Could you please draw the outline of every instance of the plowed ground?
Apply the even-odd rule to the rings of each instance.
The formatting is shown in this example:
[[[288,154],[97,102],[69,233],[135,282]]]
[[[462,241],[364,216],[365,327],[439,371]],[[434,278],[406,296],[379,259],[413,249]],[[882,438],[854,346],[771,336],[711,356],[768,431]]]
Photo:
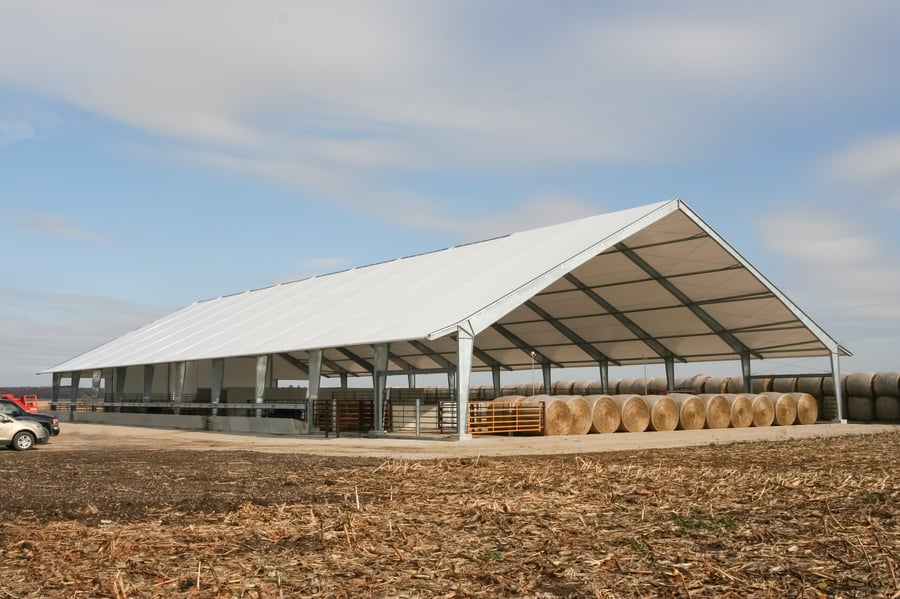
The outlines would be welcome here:
[[[569,456],[466,458],[414,461],[232,451],[144,450],[0,452],[0,598],[109,597],[115,598],[474,597],[900,597],[900,433]]]

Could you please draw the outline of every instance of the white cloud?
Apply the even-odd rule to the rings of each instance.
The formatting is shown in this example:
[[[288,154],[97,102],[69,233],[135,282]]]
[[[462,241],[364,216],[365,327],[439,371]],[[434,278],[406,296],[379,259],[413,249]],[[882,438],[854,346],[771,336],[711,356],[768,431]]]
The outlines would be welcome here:
[[[33,212],[23,215],[21,222],[25,228],[36,233],[69,240],[91,242],[100,242],[105,241],[103,237],[95,233],[80,228],[70,223],[64,215],[41,212]]]
[[[896,250],[875,237],[874,228],[868,226],[852,213],[828,212],[821,207],[808,210],[796,209],[768,215],[763,222],[758,223],[762,239],[768,251],[785,259],[786,277],[796,289],[805,289],[803,303],[816,305],[817,312],[824,313],[833,321],[900,321],[900,256],[896,256]]]
[[[808,67],[837,54],[828,44],[837,32],[858,25],[835,8],[816,4],[814,27],[803,11],[780,11],[779,18],[755,8],[744,10],[705,5],[644,13],[638,8],[620,14],[548,12],[546,21],[528,22],[517,3],[485,10],[480,3],[333,2],[307,5],[278,1],[226,6],[216,2],[134,4],[87,1],[76,4],[35,2],[6,6],[0,13],[0,58],[0,79],[58,98],[171,140],[185,152],[235,157],[265,165],[277,162],[323,172],[294,181],[370,176],[370,169],[411,169],[460,165],[470,168],[524,167],[581,161],[674,160],[729,132],[726,127],[708,125],[709,114],[724,111],[739,114],[776,96],[790,97],[799,72],[818,73]],[[280,168],[247,169],[283,181]],[[814,84],[833,85],[823,74]],[[489,35],[470,33],[477,27]]]
[[[900,209],[900,134],[891,134],[864,139],[836,153],[824,162],[823,170],[828,178],[857,186],[866,194],[873,194]]]

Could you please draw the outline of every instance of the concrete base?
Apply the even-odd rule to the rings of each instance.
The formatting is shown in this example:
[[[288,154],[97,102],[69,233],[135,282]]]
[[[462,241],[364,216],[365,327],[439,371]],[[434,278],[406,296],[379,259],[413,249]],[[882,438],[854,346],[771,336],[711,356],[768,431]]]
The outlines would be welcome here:
[[[207,430],[223,432],[241,432],[291,435],[307,434],[307,423],[297,420],[285,418],[262,418],[233,416],[229,417],[211,417],[206,417]]]
[[[186,415],[148,414],[104,412],[68,412],[70,422],[127,426],[139,426],[161,428],[214,431],[219,432],[254,433],[285,435],[303,435],[307,433],[307,424],[302,421],[285,418],[257,418],[253,417]]]
[[[131,426],[141,426],[180,429],[201,430],[206,429],[206,417],[197,415],[179,415],[153,414],[121,413],[99,412],[72,412],[70,421],[77,422]]]

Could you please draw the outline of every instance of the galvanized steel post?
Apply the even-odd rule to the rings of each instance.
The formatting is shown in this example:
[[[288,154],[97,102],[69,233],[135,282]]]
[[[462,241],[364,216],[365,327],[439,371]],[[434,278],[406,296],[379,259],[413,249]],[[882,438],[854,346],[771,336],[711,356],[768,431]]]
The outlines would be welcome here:
[[[841,422],[845,422],[843,407],[844,400],[841,379],[839,353],[834,351],[831,355],[832,373],[836,405],[836,413],[837,421]]]
[[[314,404],[318,399],[320,386],[322,359],[323,355],[322,350],[309,350],[308,355],[308,391],[306,415],[307,427],[307,432],[313,432],[315,427],[313,417]]]
[[[59,394],[62,376],[61,373],[52,373],[52,388],[51,405],[50,407],[52,411],[56,411],[58,406]]]
[[[255,404],[261,404],[264,402],[264,394],[266,385],[270,359],[270,355],[262,355],[257,356],[256,371],[255,394]],[[262,417],[262,410],[257,407],[255,414],[257,418]]]
[[[218,405],[221,400],[224,378],[225,360],[221,358],[212,359],[211,370],[211,402],[213,406],[210,414],[214,417],[218,415]]]
[[[70,380],[70,406],[69,404],[70,422],[72,419],[72,415],[75,411],[76,404],[80,387],[80,371],[76,371],[72,373]]]
[[[143,388],[142,399],[144,403],[149,403],[151,399],[153,386],[153,381],[155,369],[155,365],[149,364],[144,366],[143,371]]]
[[[458,357],[456,373],[456,392],[458,405],[457,414],[457,435],[460,440],[471,439],[471,435],[467,432],[467,423],[470,381],[474,346],[474,333],[459,326],[457,330],[458,344]]]
[[[492,380],[494,392],[494,398],[497,398],[501,396],[501,387],[500,366],[496,365],[491,367],[492,376]]]
[[[675,387],[674,358],[669,357],[664,360],[665,365],[666,379],[667,390],[671,392]]]
[[[374,400],[375,434],[384,434],[384,404],[389,352],[389,345],[386,343],[379,343],[374,346],[375,354],[374,361],[373,382],[375,383],[374,396]]]
[[[173,413],[177,415],[180,414],[180,404],[182,403],[186,369],[186,363],[182,361],[174,363],[174,372],[170,381],[171,386],[170,391],[173,404]]]

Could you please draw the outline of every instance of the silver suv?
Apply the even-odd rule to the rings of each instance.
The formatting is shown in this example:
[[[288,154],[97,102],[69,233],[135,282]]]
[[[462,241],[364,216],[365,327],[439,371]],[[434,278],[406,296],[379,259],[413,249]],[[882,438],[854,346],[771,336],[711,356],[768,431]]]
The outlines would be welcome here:
[[[37,422],[16,419],[4,414],[0,414],[0,445],[5,444],[14,449],[20,451],[28,450],[34,447],[35,443],[39,441],[43,443],[48,440],[48,434],[46,429]]]

